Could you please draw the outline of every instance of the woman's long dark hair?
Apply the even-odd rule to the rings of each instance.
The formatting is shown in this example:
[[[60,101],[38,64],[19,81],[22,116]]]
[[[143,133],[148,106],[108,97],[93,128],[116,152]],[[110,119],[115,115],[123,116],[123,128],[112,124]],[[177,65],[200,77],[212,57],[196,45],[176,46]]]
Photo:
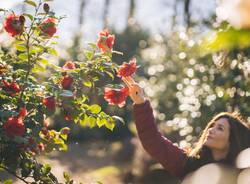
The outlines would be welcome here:
[[[234,166],[235,164],[235,160],[238,154],[243,150],[250,146],[250,125],[243,120],[239,113],[235,112],[229,113],[231,112],[222,112],[213,117],[204,130],[201,135],[196,145],[188,154],[189,158],[187,163],[186,166],[185,172],[186,174],[197,169],[203,165],[208,164],[206,163],[216,162],[213,158],[210,149],[204,145],[205,139],[208,132],[208,130],[217,120],[221,118],[225,118],[228,120],[230,127],[229,143],[229,148],[228,153],[225,159],[224,159],[220,162]]]

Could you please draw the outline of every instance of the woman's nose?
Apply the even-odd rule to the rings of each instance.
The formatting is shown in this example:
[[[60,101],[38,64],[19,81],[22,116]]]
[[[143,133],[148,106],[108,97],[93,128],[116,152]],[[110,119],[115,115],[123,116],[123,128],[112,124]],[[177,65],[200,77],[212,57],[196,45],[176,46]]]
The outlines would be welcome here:
[[[212,128],[209,128],[208,132],[210,133],[208,134],[214,134],[215,132],[215,131],[214,127],[210,127]]]

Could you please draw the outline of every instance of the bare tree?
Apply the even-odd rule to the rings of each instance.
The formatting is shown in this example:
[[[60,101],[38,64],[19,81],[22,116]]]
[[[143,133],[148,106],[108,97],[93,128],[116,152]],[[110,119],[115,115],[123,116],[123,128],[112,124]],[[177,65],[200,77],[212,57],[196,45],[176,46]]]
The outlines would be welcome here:
[[[135,13],[135,0],[130,0],[129,10],[128,17],[128,22],[127,27],[131,26],[131,24],[134,24],[134,21],[133,21]]]
[[[108,26],[108,13],[110,2],[110,0],[105,0],[104,8],[103,17],[103,28],[107,28]]]
[[[79,15],[79,26],[81,27],[83,25],[84,19],[84,15],[83,11],[84,13],[85,4],[86,4],[85,0],[81,0],[80,4]]]
[[[185,0],[184,3],[184,17],[186,25],[187,30],[190,26],[191,21],[190,20],[191,15],[190,12],[190,8],[191,0]]]

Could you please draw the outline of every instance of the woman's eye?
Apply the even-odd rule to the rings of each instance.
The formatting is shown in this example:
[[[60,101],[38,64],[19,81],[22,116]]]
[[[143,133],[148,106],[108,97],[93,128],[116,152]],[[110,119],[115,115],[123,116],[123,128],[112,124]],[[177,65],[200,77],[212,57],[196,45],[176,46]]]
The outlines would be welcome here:
[[[223,127],[218,127],[219,130],[222,131],[224,130]]]

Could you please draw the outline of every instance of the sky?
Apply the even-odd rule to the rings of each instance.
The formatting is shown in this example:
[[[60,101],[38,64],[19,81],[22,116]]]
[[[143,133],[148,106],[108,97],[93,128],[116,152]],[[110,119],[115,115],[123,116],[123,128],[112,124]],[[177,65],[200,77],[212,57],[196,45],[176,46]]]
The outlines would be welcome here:
[[[96,39],[97,34],[103,27],[102,23],[102,19],[104,0],[87,0],[87,1],[84,13],[84,24],[82,28],[79,28],[77,22],[79,4],[80,0],[55,0],[50,3],[51,8],[55,11],[57,15],[65,15],[68,17],[62,21],[58,30],[59,40],[66,44],[72,44],[72,35],[77,32],[82,31],[83,37],[84,35],[84,40],[93,41]],[[172,7],[175,0],[136,0],[136,12],[135,17],[136,21],[146,29],[154,33],[164,33],[169,31],[171,23],[171,16],[173,15],[173,11]],[[118,31],[122,31],[126,25],[129,2],[128,0],[111,0],[108,17],[109,19],[109,25],[113,27]],[[215,4],[215,0],[210,1],[204,0],[193,0],[191,5],[192,15],[193,19],[198,19],[201,17],[206,17],[210,15],[214,10]],[[24,2],[21,0],[0,0],[0,8],[10,9],[11,8],[17,11],[21,8],[17,4]],[[178,13],[177,22],[182,23],[183,16],[181,16],[183,13],[183,8],[181,5],[177,7]]]

